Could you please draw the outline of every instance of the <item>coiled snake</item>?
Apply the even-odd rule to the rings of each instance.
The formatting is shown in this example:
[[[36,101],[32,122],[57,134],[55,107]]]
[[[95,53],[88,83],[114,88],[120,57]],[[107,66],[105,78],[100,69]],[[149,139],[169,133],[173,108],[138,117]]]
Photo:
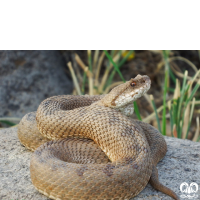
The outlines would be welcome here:
[[[24,116],[19,125],[18,130],[18,136],[22,144],[31,150],[35,150],[31,160],[30,167],[31,179],[34,186],[43,194],[53,199],[61,199],[86,200],[90,199],[103,200],[113,199],[117,200],[129,199],[141,192],[148,182],[156,189],[161,191],[169,195],[175,199],[179,199],[177,195],[171,190],[160,183],[158,179],[158,173],[156,167],[157,163],[163,158],[166,153],[167,149],[166,143],[163,137],[155,128],[148,124],[140,121],[134,120],[128,116],[133,112],[133,106],[132,102],[147,92],[150,87],[151,82],[148,76],[144,76],[138,75],[133,79],[112,89],[110,93],[104,96],[90,96],[86,95],[80,96],[67,95],[51,97],[43,101],[36,112],[30,113]]]

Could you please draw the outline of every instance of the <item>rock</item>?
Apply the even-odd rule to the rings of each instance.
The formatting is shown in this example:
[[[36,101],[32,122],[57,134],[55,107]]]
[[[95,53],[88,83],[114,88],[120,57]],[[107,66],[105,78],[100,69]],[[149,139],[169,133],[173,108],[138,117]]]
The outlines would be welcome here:
[[[64,58],[59,51],[0,51],[0,103],[1,107],[0,112],[0,117],[22,117],[27,113],[31,111],[35,111],[40,103],[45,99],[50,96],[66,94],[70,94],[72,90],[72,82],[66,74],[65,71],[67,69],[66,62]]]
[[[17,135],[17,127],[13,128],[4,129],[0,130],[0,198],[2,200],[14,199],[18,199],[47,200],[48,198],[37,191],[34,187],[31,182],[29,170],[30,160],[32,152],[28,150],[20,144]],[[168,151],[166,155],[163,160],[158,163],[157,167],[159,172],[159,176],[161,183],[162,183],[175,191],[179,196],[182,194],[179,188],[181,183],[186,182],[190,185],[190,183],[195,182],[200,186],[200,143],[168,137],[165,137],[168,147]],[[146,187],[134,200],[168,200],[172,198],[162,193],[155,190],[148,184]],[[200,188],[199,190],[196,195],[200,195]]]

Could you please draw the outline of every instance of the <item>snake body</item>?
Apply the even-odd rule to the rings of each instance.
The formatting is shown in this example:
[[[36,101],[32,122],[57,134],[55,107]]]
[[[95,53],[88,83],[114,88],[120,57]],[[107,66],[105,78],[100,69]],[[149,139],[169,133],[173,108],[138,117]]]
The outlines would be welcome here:
[[[43,101],[38,108],[37,112],[30,113],[24,116],[19,125],[18,132],[18,136],[22,144],[31,150],[35,151],[31,159],[30,169],[32,182],[36,189],[45,195],[53,199],[65,199],[80,200],[92,199],[101,200],[116,199],[120,200],[129,199],[141,192],[148,182],[156,189],[161,191],[169,195],[175,199],[179,199],[177,195],[171,190],[160,183],[158,179],[158,173],[155,165],[163,158],[166,153],[167,149],[166,143],[162,135],[153,127],[143,122],[134,120],[128,116],[133,112],[131,103],[143,95],[150,87],[150,80],[148,76],[143,76],[139,75],[131,80],[114,88],[110,93],[104,96],[77,96],[67,95],[51,97]]]

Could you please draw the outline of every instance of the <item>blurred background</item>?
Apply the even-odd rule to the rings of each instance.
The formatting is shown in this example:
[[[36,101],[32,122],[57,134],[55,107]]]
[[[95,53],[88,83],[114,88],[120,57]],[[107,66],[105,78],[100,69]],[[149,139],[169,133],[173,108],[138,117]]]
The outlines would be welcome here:
[[[132,117],[145,122],[149,123],[157,128],[163,135],[196,141],[200,141],[199,127],[200,99],[200,92],[199,88],[200,84],[200,51],[198,50],[148,50],[141,51],[127,50],[89,50],[75,51],[0,51],[0,128],[15,126],[26,113],[37,110],[37,108],[42,101],[50,96],[68,94],[72,94],[79,95],[84,94],[95,95],[108,93],[112,88],[134,77],[138,74],[149,76],[152,82],[151,88],[148,93],[134,103],[135,113]]]

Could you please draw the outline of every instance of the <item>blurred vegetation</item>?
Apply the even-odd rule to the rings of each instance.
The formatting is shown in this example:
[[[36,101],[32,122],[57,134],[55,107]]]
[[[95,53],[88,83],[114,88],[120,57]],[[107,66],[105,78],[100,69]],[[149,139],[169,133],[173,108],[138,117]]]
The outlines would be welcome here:
[[[153,90],[151,90],[152,95],[144,94],[146,101],[152,112],[145,116],[141,116],[141,111],[145,108],[138,106],[136,102],[133,104],[136,115],[138,119],[156,126],[162,134],[174,137],[196,141],[200,141],[199,126],[199,115],[200,94],[198,91],[200,84],[200,71],[191,61],[184,57],[174,55],[173,51],[163,50],[159,50],[157,51],[151,51],[151,52],[160,56],[160,59],[152,73],[155,73],[155,76],[162,76],[162,80],[160,84],[161,89],[159,94],[162,104],[158,106],[155,95]],[[137,53],[132,50],[111,50],[109,51],[105,50],[101,51],[97,50],[94,51],[88,50],[87,55],[83,58],[79,56],[76,52],[72,52],[72,61],[67,63],[69,69],[74,83],[75,88],[73,92],[74,95],[82,95],[87,94],[91,95],[106,94],[113,88],[121,83],[125,82],[124,74],[125,65],[134,60]],[[9,120],[8,118],[1,118],[0,122],[9,126],[14,125],[13,120]],[[180,62],[183,62],[188,66],[183,68]],[[200,51],[198,51],[199,59],[200,61]],[[146,75],[148,75],[148,68],[146,71]],[[131,69],[137,72],[137,69]]]

